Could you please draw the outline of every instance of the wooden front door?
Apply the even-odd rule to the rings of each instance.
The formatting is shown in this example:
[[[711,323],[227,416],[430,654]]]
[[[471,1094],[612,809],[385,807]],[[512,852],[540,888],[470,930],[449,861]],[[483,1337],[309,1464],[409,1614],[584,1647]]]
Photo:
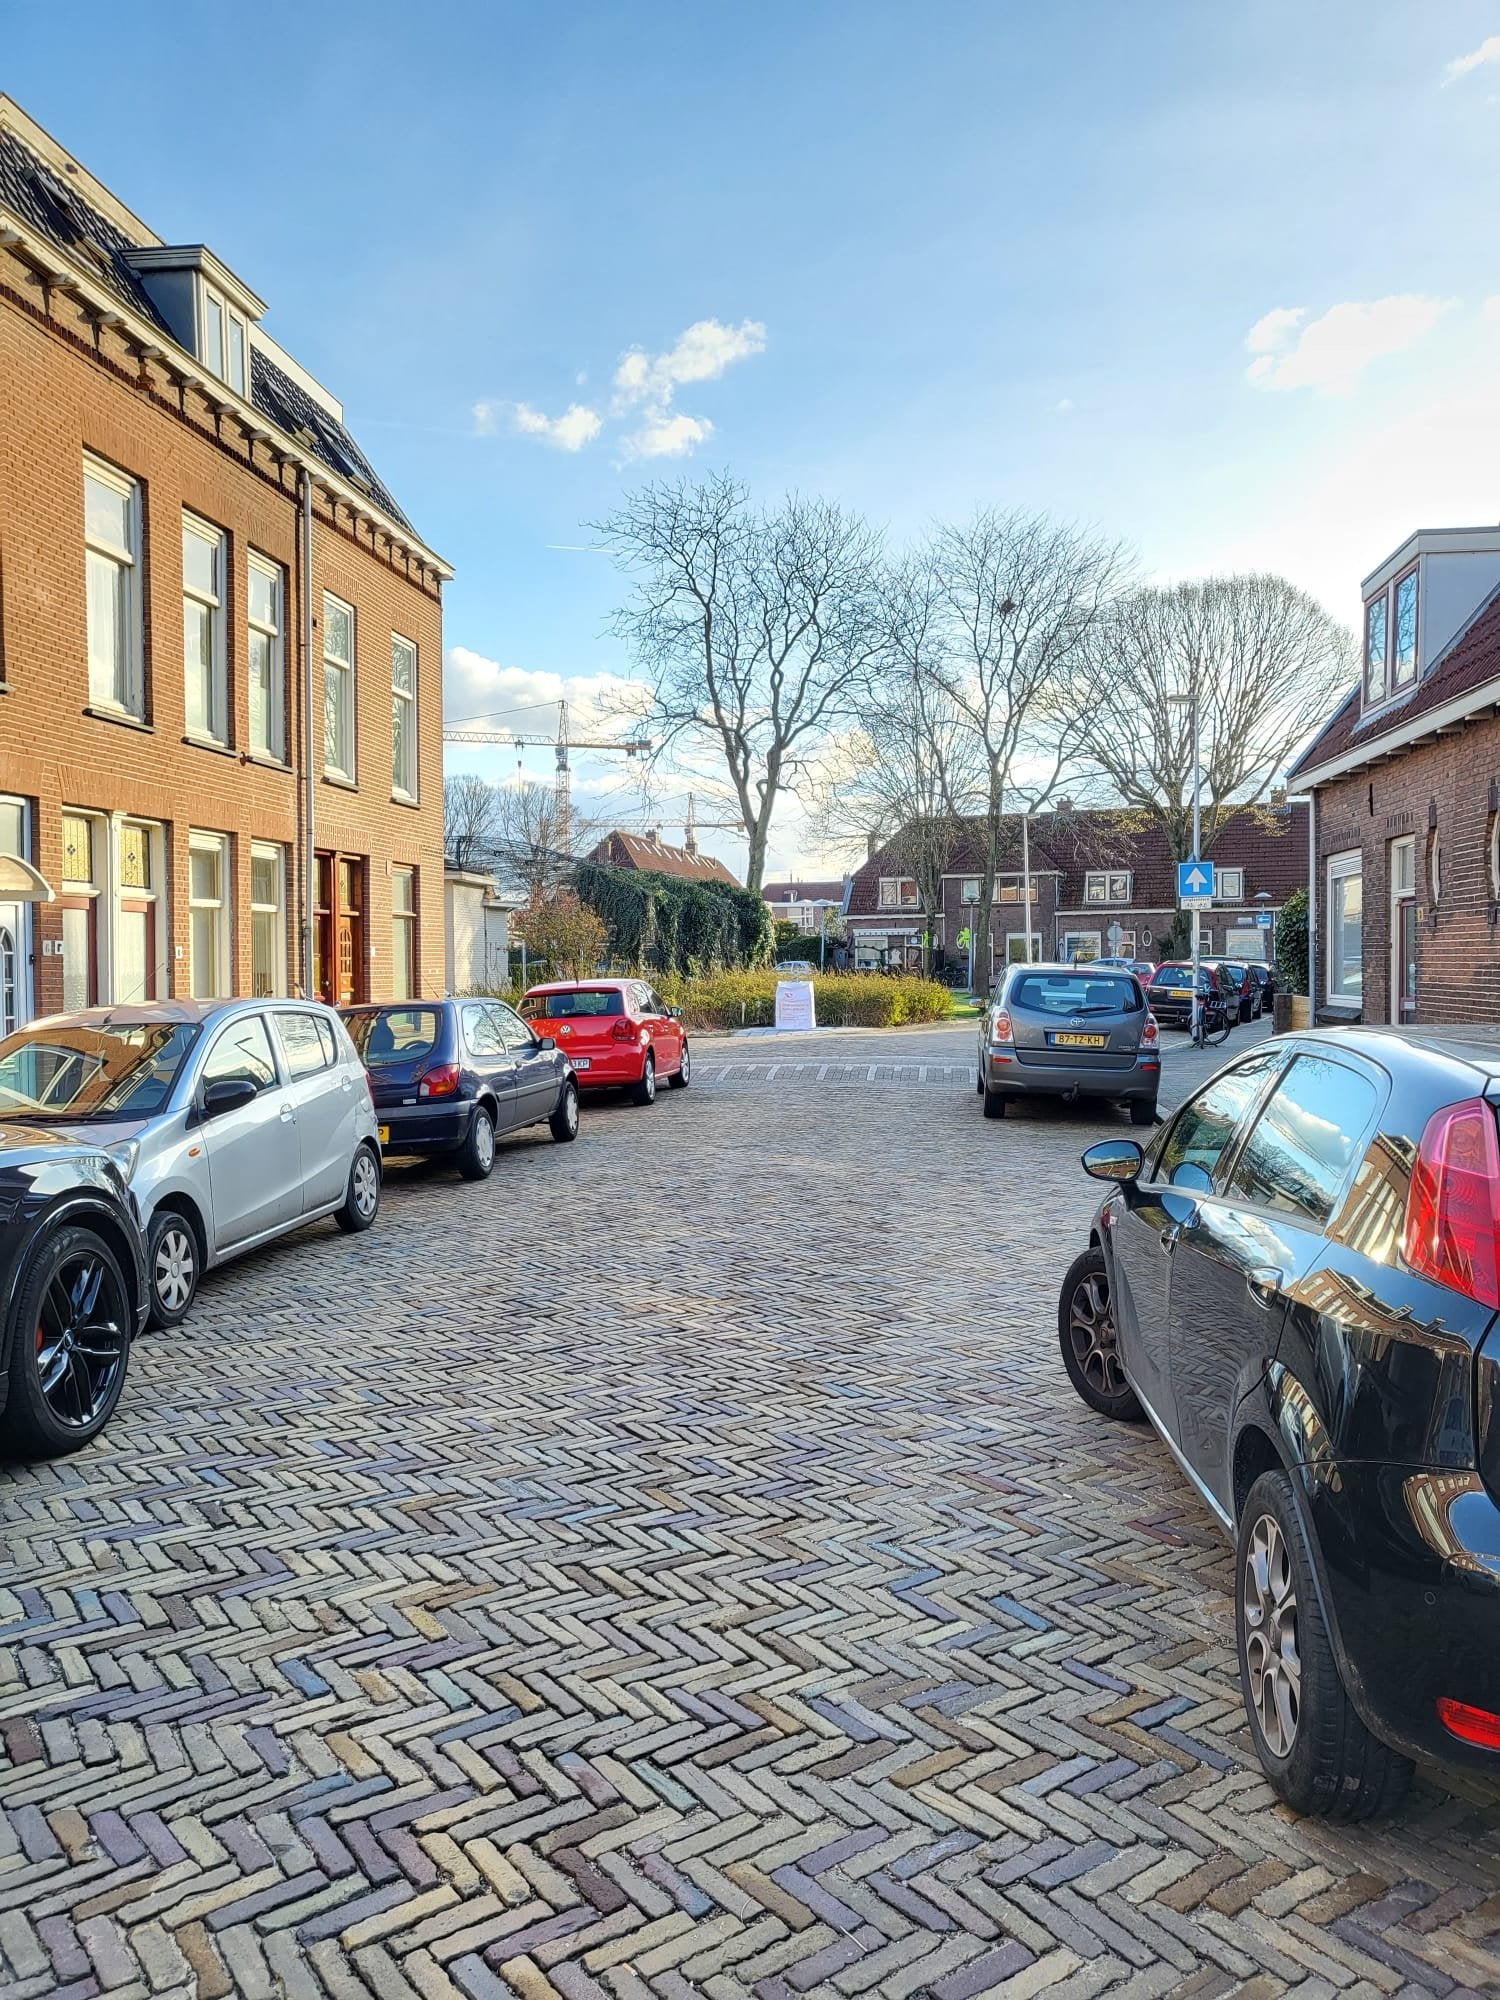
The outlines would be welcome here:
[[[317,902],[314,915],[314,979],[318,997],[335,1006],[355,1005],[368,997],[365,939],[365,862],[363,857],[324,852],[317,857]]]

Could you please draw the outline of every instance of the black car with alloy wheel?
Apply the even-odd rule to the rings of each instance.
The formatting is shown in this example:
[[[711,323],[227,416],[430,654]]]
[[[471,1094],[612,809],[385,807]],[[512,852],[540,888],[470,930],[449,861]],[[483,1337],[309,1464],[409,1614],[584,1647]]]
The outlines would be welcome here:
[[[0,1124],[0,1456],[17,1459],[59,1456],[87,1444],[104,1428],[123,1390],[132,1341],[143,1328],[149,1298],[142,1233],[118,1165],[102,1150],[67,1136],[12,1124]]]
[[[1115,1183],[1063,1285],[1058,1314],[1062,1359],[1078,1395],[1105,1417],[1151,1420],[1211,1513],[1234,1540],[1238,1659],[1253,1744],[1273,1788],[1297,1810],[1350,1819],[1389,1809],[1402,1795],[1418,1756],[1476,1766],[1500,1778],[1500,1032],[1437,1026],[1417,1029],[1346,1028],[1274,1038],[1228,1066],[1182,1106],[1146,1147],[1118,1138],[1083,1154],[1087,1172]]]
[[[572,1142],[579,1130],[579,1092],[571,1061],[550,1036],[540,1036],[510,1008],[498,1000],[477,997],[365,1005],[339,1010],[368,1075],[383,1155],[450,1155],[464,1179],[486,1179],[494,1167],[496,1138],[545,1121],[555,1141]]]

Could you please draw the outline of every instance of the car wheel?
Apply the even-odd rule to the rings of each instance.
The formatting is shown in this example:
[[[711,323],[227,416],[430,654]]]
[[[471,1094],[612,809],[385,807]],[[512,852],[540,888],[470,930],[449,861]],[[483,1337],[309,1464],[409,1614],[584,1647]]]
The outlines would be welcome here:
[[[683,1040],[679,1070],[668,1078],[669,1087],[673,1089],[682,1089],[688,1087],[691,1079],[691,1062],[688,1041]]]
[[[491,1174],[495,1160],[495,1131],[493,1117],[482,1104],[475,1108],[468,1132],[458,1154],[458,1169],[462,1178],[472,1181],[483,1180]]]
[[[1119,1420],[1139,1420],[1144,1412],[1126,1380],[1121,1363],[1107,1269],[1102,1251],[1095,1246],[1075,1259],[1063,1280],[1058,1309],[1059,1342],[1065,1369],[1079,1397],[1100,1414]]]
[[[994,1090],[987,1085],[981,1084],[983,1099],[983,1115],[989,1119],[1003,1119],[1006,1114],[1008,1100],[1005,1094]]]
[[[0,1442],[19,1457],[56,1457],[80,1448],[99,1434],[117,1405],[125,1380],[135,1312],[131,1288],[111,1247],[91,1229],[73,1226],[58,1229],[36,1249],[17,1296],[6,1409],[0,1424]]]
[[[1158,1116],[1157,1101],[1154,1097],[1150,1100],[1132,1099],[1129,1104],[1130,1119],[1133,1126],[1154,1126]]]
[[[654,1054],[648,1050],[645,1057],[642,1078],[633,1086],[632,1097],[634,1104],[641,1106],[648,1106],[654,1103],[656,1095],[656,1078]]]
[[[565,1082],[562,1095],[549,1120],[549,1129],[554,1140],[561,1142],[570,1142],[577,1138],[579,1126],[579,1092],[576,1084],[570,1079]]]
[[[1287,1474],[1271,1470],[1256,1480],[1243,1506],[1237,1540],[1235,1582],[1237,1640],[1243,1697],[1257,1754],[1272,1789],[1300,1813],[1351,1821],[1390,1811],[1399,1802],[1413,1776],[1413,1763],[1372,1736],[1357,1714],[1342,1684],[1315,1588],[1313,1562]]]
[[[154,1216],[147,1236],[147,1264],[149,1287],[147,1326],[157,1330],[179,1324],[185,1317],[196,1294],[200,1272],[200,1256],[197,1236],[190,1222],[174,1211],[162,1210]]]
[[[985,1084],[981,1065],[977,1070],[976,1075],[976,1093],[983,1096],[985,1089]]]
[[[380,1201],[381,1181],[378,1155],[370,1144],[361,1144],[352,1161],[344,1201],[334,1216],[340,1229],[348,1233],[359,1233],[369,1228],[376,1218]]]

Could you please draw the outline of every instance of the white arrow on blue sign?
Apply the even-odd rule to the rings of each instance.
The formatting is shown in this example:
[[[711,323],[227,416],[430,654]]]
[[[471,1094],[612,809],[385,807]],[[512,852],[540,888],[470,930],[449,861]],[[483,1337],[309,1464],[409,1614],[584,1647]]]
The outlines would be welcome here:
[[[1214,891],[1214,870],[1212,865],[1193,858],[1177,864],[1178,890],[1179,903],[1185,905],[1212,903]]]

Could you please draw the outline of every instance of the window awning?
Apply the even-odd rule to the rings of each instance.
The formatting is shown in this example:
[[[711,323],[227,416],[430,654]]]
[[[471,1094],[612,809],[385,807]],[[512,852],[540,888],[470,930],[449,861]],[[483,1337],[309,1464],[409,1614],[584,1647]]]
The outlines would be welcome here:
[[[14,854],[0,853],[0,900],[45,903],[53,901],[53,891],[43,876],[28,862]]]

